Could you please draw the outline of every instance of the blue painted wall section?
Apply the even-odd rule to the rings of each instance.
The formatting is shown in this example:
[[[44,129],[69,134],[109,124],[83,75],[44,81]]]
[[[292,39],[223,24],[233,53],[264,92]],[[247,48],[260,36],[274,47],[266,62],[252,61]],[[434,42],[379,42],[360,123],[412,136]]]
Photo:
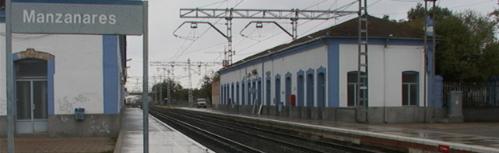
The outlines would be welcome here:
[[[103,78],[104,94],[103,92],[104,100],[104,114],[116,114],[119,112],[118,107],[120,96],[119,98],[119,93],[121,89],[119,88],[120,84],[119,77],[120,72],[119,71],[119,59],[118,52],[119,54],[118,43],[118,36],[114,35],[103,35]]]
[[[339,89],[340,91],[339,84],[339,70],[340,66],[339,61],[339,44],[338,42],[333,40],[329,40],[328,42],[327,40],[328,46],[328,50],[327,55],[328,59],[327,64],[327,71],[328,83],[327,81],[328,87],[328,106],[331,107],[339,107]]]
[[[48,70],[47,68],[48,74],[47,78],[48,96],[48,106],[47,104],[48,110],[48,115],[53,115],[55,114],[54,107],[54,83],[55,65],[55,60],[52,56],[47,62],[48,66]]]
[[[443,108],[443,82],[444,78],[441,76],[438,75],[433,78],[434,80],[432,85],[433,89],[432,99],[431,98],[429,106],[431,106],[437,108]]]

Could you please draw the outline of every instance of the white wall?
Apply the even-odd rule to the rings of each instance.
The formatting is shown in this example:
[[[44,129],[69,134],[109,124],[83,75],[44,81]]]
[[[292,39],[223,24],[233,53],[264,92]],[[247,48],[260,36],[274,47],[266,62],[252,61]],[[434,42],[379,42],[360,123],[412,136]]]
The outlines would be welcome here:
[[[310,68],[316,70],[322,66],[327,70],[327,46],[323,45],[318,47],[309,49],[305,51],[293,54],[287,56],[281,57],[255,64],[240,68],[221,75],[221,85],[232,83],[240,82],[246,74],[254,70],[257,70],[259,76],[252,76],[251,79],[258,77],[265,76],[262,79],[262,103],[265,103],[266,97],[266,84],[265,86],[266,78],[266,72],[271,71],[271,105],[275,105],[274,101],[275,95],[275,77],[278,73],[281,78],[281,90],[280,95],[282,103],[285,101],[285,79],[286,73],[290,72],[292,75],[292,80],[291,93],[297,95],[297,85],[296,74],[299,70],[303,70],[305,73]],[[326,94],[326,106],[328,106],[328,97]],[[316,74],[314,77],[315,84],[317,84]],[[326,74],[326,85],[328,81],[328,76]],[[317,85],[314,85],[314,90],[316,90]],[[314,94],[314,99],[316,99],[317,94]],[[326,93],[328,93],[327,89],[326,87]],[[262,65],[263,63],[263,71],[262,69]],[[236,88],[235,84],[233,88]],[[306,90],[306,84],[304,88]],[[234,94],[235,97],[238,94]],[[247,84],[245,86],[247,89]],[[306,96],[304,99],[306,100]]]
[[[401,106],[402,102],[402,71],[415,71],[419,72],[419,81],[420,85],[419,100],[419,104],[423,106],[424,76],[423,47],[421,46],[389,45],[385,47],[384,45],[370,45],[368,55],[369,59],[369,106]],[[357,71],[357,45],[349,44],[342,44],[340,47],[340,100],[340,107],[347,107],[347,72],[352,71]]]
[[[38,51],[43,51],[51,54],[55,56],[54,95],[54,107],[55,114],[72,114],[75,107],[84,107],[88,114],[103,113],[103,94],[102,41],[102,36],[88,35],[33,35],[15,34],[13,42],[13,53],[26,50],[28,48],[33,48]],[[0,66],[0,115],[5,115],[5,110],[1,107],[6,104],[4,100],[5,94],[5,70],[3,66]],[[4,36],[0,36],[0,50],[4,50]],[[0,54],[0,63],[5,63],[5,57]],[[0,25],[0,29],[4,29],[4,25]]]
[[[419,91],[419,104],[424,106],[424,67],[422,46],[390,45],[386,46],[382,45],[370,45],[369,50],[369,105],[375,107],[380,107],[385,106],[392,107],[401,106],[402,102],[402,71],[415,71],[419,72]],[[221,84],[226,84],[241,81],[245,75],[253,70],[257,70],[259,78],[264,74],[262,81],[262,102],[265,102],[266,98],[265,73],[271,71],[271,105],[275,105],[274,101],[275,95],[275,78],[276,74],[280,74],[281,78],[281,101],[285,100],[285,76],[287,72],[292,72],[292,94],[297,95],[297,87],[296,72],[302,69],[305,73],[310,68],[316,69],[322,66],[327,69],[327,46],[322,46],[302,52],[270,60],[244,67],[238,69],[221,75]],[[357,44],[341,44],[339,57],[340,61],[340,85],[340,107],[347,107],[347,72],[357,70]],[[315,84],[313,89],[316,90],[317,84],[317,71],[314,77]],[[314,93],[315,105],[317,105],[317,95]],[[326,102],[329,101],[326,95]],[[327,80],[331,76],[326,76]],[[304,88],[306,90],[306,82]],[[326,103],[326,107],[330,104]]]

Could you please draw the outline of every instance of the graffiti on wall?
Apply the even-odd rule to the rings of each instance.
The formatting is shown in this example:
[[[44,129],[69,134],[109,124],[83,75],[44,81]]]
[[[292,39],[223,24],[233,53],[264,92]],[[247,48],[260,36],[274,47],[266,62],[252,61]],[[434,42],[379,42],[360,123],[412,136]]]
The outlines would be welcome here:
[[[83,107],[83,109],[85,105],[91,101],[88,95],[90,94],[80,94],[73,97],[66,96],[63,98],[58,100],[59,107],[58,108],[59,112],[62,114],[70,114],[74,113],[74,108]]]

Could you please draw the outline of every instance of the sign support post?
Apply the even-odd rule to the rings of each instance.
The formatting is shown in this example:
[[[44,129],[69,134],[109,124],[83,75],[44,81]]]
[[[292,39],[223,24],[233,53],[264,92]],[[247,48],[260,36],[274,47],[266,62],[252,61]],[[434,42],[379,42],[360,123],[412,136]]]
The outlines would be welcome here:
[[[149,109],[149,104],[148,83],[148,75],[149,71],[148,56],[148,2],[144,0],[144,5],[143,14],[144,18],[143,25],[143,92],[142,96],[143,104],[143,150],[144,153],[149,153],[149,128],[148,123],[149,123],[148,119]]]
[[[6,36],[5,34],[6,46],[5,56],[6,62],[6,86],[7,94],[6,92],[7,102],[7,139],[7,153],[15,153],[14,134],[15,111],[14,98],[14,84],[13,79],[14,75],[13,70],[12,47],[12,37],[11,14],[11,0],[6,0],[6,24],[5,22],[6,30]]]

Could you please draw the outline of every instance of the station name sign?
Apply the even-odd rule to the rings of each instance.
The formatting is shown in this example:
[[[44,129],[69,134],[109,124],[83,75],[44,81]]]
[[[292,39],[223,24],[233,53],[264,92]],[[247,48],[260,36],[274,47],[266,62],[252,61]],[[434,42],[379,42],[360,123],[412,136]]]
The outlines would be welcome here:
[[[102,25],[109,24],[113,25],[116,24],[116,15],[114,14],[82,14],[76,13],[78,14],[66,13],[38,13],[34,10],[23,10],[23,23],[26,24],[26,23],[31,24],[35,23],[38,24],[100,24]]]
[[[139,35],[143,33],[143,5],[127,5],[105,4],[98,4],[48,3],[26,3],[16,2],[12,4],[12,30],[16,33],[47,33],[70,34],[116,34]]]

